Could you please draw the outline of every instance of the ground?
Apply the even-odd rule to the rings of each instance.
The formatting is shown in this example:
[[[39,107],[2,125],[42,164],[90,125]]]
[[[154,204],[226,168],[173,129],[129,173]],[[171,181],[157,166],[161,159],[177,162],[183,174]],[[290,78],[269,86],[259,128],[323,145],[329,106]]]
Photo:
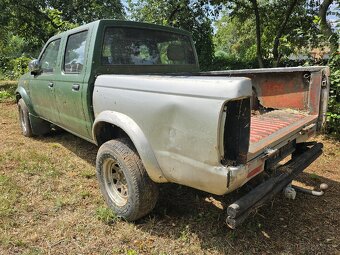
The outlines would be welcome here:
[[[66,132],[57,132],[48,136],[31,139],[21,136],[16,105],[11,99],[0,101],[0,254],[164,254],[340,254],[340,143],[320,135],[315,139],[325,144],[324,154],[298,177],[298,183],[316,188],[322,182],[329,184],[329,189],[323,197],[315,197],[299,193],[295,200],[288,200],[281,195],[277,196],[273,202],[261,208],[254,214],[237,231],[227,228],[225,221],[227,215],[226,206],[231,203],[233,195],[216,196],[179,185],[170,184],[160,185],[160,199],[153,212],[148,216],[134,223],[128,223],[115,217],[107,208],[100,193],[95,174],[95,160],[97,147]]]

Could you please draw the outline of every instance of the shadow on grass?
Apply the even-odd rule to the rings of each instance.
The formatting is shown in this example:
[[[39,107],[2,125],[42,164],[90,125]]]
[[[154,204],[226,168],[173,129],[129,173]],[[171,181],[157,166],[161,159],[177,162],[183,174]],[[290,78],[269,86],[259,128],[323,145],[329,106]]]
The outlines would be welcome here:
[[[320,176],[312,179],[309,173],[301,173],[297,180],[309,186],[318,187],[323,182],[331,186],[323,197],[319,197],[298,193],[296,200],[288,200],[282,194],[277,195],[273,201],[265,205],[247,219],[242,226],[235,230],[228,229],[225,222],[227,216],[226,207],[240,195],[236,192],[225,196],[216,196],[185,187],[172,184],[162,185],[159,203],[151,215],[151,219],[140,222],[139,227],[144,230],[163,237],[171,236],[175,239],[183,239],[187,229],[200,240],[201,248],[207,250],[216,250],[220,253],[229,253],[233,251],[242,253],[249,251],[246,253],[285,252],[289,251],[295,254],[309,254],[323,250],[329,254],[336,253],[339,240],[340,198],[339,200],[340,183]],[[221,204],[225,210],[220,209]],[[153,224],[149,224],[150,220]]]
[[[52,131],[49,135],[37,137],[35,137],[35,139],[51,143],[55,143],[59,144],[80,158],[84,160],[95,167],[96,155],[98,150],[97,146],[78,137],[58,128],[57,130]]]
[[[329,188],[324,196],[319,197],[298,193],[296,200],[288,200],[280,194],[270,203],[264,206],[250,216],[242,226],[235,230],[229,229],[224,222],[227,216],[226,208],[231,203],[244,191],[240,190],[225,196],[217,196],[176,184],[160,184],[160,197],[156,207],[151,214],[135,223],[138,229],[156,236],[181,241],[185,245],[199,245],[203,251],[212,251],[221,253],[275,253],[311,254],[321,252],[325,254],[334,254],[338,251],[339,235],[340,203],[340,183],[320,176],[316,176],[306,173],[301,173],[297,180],[309,186],[317,187],[323,182],[328,184]],[[95,159],[98,148],[94,145],[63,131],[58,131],[47,137],[36,138],[48,142],[59,143],[80,158],[86,161],[95,167]]]

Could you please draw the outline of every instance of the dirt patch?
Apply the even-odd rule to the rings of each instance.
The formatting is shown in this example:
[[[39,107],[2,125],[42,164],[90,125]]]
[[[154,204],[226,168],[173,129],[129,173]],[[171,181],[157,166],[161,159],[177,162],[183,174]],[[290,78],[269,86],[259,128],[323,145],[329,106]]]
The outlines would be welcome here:
[[[305,186],[316,187],[323,182],[327,183],[330,187],[326,194],[319,198],[299,193],[296,200],[290,201],[279,195],[274,201],[251,216],[243,226],[234,231],[226,227],[226,206],[231,203],[233,196],[216,196],[179,185],[167,184],[160,186],[160,199],[154,211],[147,217],[135,223],[129,223],[115,219],[107,212],[96,181],[94,165],[97,147],[65,132],[55,133],[49,136],[31,139],[22,136],[17,121],[17,112],[15,103],[0,103],[0,254],[232,254],[340,254],[340,242],[340,149],[339,142],[320,136],[315,139],[325,144],[324,154],[298,177],[297,181]]]

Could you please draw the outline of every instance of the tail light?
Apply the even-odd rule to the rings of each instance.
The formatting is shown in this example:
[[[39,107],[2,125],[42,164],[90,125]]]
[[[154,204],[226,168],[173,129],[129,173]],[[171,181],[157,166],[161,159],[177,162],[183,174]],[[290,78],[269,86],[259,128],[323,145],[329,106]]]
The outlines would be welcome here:
[[[247,161],[247,156],[249,147],[250,131],[250,121],[251,115],[250,102],[250,98],[243,99],[230,101],[225,104],[224,111],[225,120],[224,124],[223,141],[223,147],[224,155],[222,161],[223,164],[228,165],[234,165],[245,164]]]

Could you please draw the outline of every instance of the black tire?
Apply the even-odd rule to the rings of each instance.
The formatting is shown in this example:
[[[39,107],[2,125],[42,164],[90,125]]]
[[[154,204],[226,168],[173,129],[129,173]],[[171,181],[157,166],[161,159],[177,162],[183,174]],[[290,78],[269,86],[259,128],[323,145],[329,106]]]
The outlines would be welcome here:
[[[144,167],[140,158],[132,144],[128,139],[123,139],[121,140],[111,140],[105,143],[100,147],[97,155],[96,164],[97,176],[102,193],[108,205],[118,216],[123,218],[128,221],[134,221],[148,214],[154,207],[158,198],[158,190],[157,186],[149,177]]]
[[[33,134],[30,121],[28,108],[27,107],[23,99],[21,97],[18,102],[19,119],[20,127],[21,125],[22,134],[27,137],[32,137],[33,135]]]

